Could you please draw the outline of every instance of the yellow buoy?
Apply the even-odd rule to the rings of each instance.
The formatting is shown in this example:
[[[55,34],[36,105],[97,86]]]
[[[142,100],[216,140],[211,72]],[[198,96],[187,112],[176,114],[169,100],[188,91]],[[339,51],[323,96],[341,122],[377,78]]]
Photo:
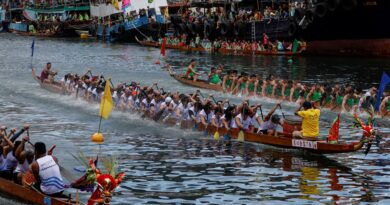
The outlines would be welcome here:
[[[86,33],[81,33],[80,36],[81,39],[87,39],[88,38],[88,34]]]
[[[96,133],[94,133],[91,137],[91,141],[97,144],[102,144],[104,141],[104,137],[102,133],[98,132]]]

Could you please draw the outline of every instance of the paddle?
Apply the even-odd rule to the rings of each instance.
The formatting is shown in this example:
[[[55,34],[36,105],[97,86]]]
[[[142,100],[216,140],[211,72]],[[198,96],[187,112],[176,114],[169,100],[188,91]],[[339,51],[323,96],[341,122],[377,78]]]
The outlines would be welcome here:
[[[202,98],[204,99],[205,98],[203,94],[202,94],[200,90],[197,90],[197,91]]]
[[[220,135],[218,131],[218,129],[217,127],[216,131],[213,136],[214,140],[219,140]]]
[[[217,104],[217,102],[213,95],[210,96],[215,104]]]
[[[113,89],[115,88],[112,82],[111,78],[109,78],[109,81]]]
[[[285,119],[285,115],[280,104],[279,103],[279,107],[282,113],[283,118]]]
[[[237,141],[242,142],[245,140],[245,135],[242,129],[241,128],[238,134]]]
[[[262,120],[264,121],[263,113],[261,105],[257,106],[259,107]]]

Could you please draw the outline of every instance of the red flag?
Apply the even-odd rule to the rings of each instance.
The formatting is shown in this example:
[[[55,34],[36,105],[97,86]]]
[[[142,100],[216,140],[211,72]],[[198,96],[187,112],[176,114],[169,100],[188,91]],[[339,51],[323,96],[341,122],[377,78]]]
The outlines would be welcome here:
[[[166,42],[166,37],[164,37],[162,41],[161,50],[160,54],[161,52],[161,56],[165,56],[165,52]]]
[[[339,130],[340,116],[340,112],[337,117],[334,121],[329,131],[328,140],[327,138],[328,142],[333,141],[338,141],[339,135]]]

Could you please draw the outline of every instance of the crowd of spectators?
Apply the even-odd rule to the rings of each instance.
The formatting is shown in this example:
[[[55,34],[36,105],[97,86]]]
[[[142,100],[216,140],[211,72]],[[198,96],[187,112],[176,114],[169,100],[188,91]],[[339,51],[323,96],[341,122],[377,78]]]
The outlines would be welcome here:
[[[186,21],[193,22],[202,22],[212,20],[219,23],[226,22],[235,22],[240,21],[245,22],[262,21],[283,19],[287,19],[291,16],[294,16],[295,10],[299,8],[304,8],[308,7],[306,1],[297,1],[290,3],[275,4],[269,5],[264,5],[260,8],[256,8],[248,7],[238,8],[233,4],[228,8],[224,7],[204,8],[197,7],[195,8],[179,10],[182,19]]]

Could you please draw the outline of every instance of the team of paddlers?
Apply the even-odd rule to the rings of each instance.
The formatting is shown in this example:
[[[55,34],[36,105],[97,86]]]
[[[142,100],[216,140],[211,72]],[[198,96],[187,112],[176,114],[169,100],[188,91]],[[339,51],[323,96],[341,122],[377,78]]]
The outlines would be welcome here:
[[[223,65],[216,67],[212,67],[205,80],[207,83],[221,86],[224,92],[242,96],[257,97],[265,97],[292,102],[296,102],[301,105],[304,101],[309,101],[313,102],[318,106],[336,111],[350,112],[355,110],[371,112],[376,102],[377,88],[371,87],[365,91],[358,87],[354,88],[351,84],[342,85],[318,84],[307,84],[301,83],[296,80],[291,80],[281,79],[273,75],[269,75],[265,77],[259,74],[249,74],[243,71],[239,74],[237,70],[229,70],[225,72]],[[190,64],[181,76],[196,82],[202,77],[202,73],[197,70],[197,62],[193,59]],[[385,92],[381,100],[380,107],[378,114],[382,116],[388,116],[390,113],[390,93]],[[171,72],[171,75],[175,73],[169,64],[163,66]]]
[[[65,187],[60,171],[57,159],[52,154],[53,148],[47,151],[46,146],[43,142],[37,142],[33,145],[29,140],[29,125],[24,125],[18,132],[16,128],[12,128],[7,134],[7,129],[4,125],[0,129],[0,136],[1,140],[0,147],[1,154],[0,161],[0,177],[8,180],[12,180],[16,183],[27,186],[33,187],[33,189],[38,190],[49,196],[57,197],[61,197]],[[27,135],[20,140],[18,138],[27,131]]]
[[[137,83],[133,82],[129,84],[123,83],[116,86],[111,85],[112,96],[116,109],[123,111],[140,112],[142,116],[169,124],[179,124],[185,128],[190,128],[197,124],[201,124],[205,126],[211,125],[218,128],[224,128],[228,130],[233,130],[273,135],[277,135],[277,126],[284,123],[280,116],[274,114],[275,110],[280,106],[280,102],[267,114],[263,117],[261,105],[251,105],[247,99],[238,105],[231,104],[227,101],[217,101],[211,96],[203,97],[200,91],[190,94],[171,93],[158,88],[156,83],[151,86],[141,86]],[[109,82],[104,79],[104,76],[93,76],[89,70],[88,72],[80,76],[76,74],[67,74],[61,81],[65,93],[79,98],[83,98],[90,102],[100,102],[101,98],[104,94],[104,85]],[[316,139],[319,134],[318,122],[319,123],[320,110],[315,108],[313,104],[309,101],[303,101],[295,114],[302,117],[302,131],[297,130],[294,134],[297,137],[312,139]],[[45,73],[47,69],[46,67],[41,74],[41,80],[50,83]],[[260,109],[261,117],[257,114]]]
[[[250,51],[257,52],[255,51],[264,52],[278,52],[287,51],[296,52],[299,50],[306,48],[305,42],[300,42],[296,40],[292,42],[276,41],[272,42],[265,33],[262,41],[255,41],[233,40],[234,41],[218,39],[214,41],[210,41],[206,39],[201,40],[199,35],[187,42],[186,35],[183,35],[179,37],[166,37],[166,45],[169,46],[181,47],[188,46],[192,48],[203,48],[208,51],[238,51],[236,52],[245,51]],[[160,38],[158,42],[160,46],[162,44],[164,39]]]

